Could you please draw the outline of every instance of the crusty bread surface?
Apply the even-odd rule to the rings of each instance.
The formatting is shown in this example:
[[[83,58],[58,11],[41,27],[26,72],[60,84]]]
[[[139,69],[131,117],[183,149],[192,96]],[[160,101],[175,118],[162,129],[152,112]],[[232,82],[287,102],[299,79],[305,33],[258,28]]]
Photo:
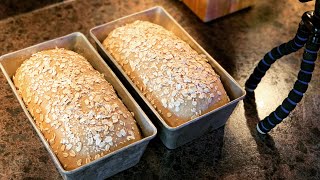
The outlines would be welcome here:
[[[198,53],[194,50],[185,42],[171,32],[161,26],[145,21],[137,21],[112,30],[103,42],[104,48],[109,52],[137,87],[154,107],[170,127],[176,127],[201,115],[217,108],[229,102],[228,96],[221,82],[220,78],[215,72],[209,63],[206,56]]]
[[[59,48],[39,52],[34,54],[28,59],[24,61],[17,71],[13,79],[14,83],[28,110],[33,117],[36,124],[50,145],[63,167],[67,170],[71,170],[88,163],[120,148],[137,141],[142,138],[138,127],[131,113],[117,96],[112,86],[105,80],[103,75],[96,71],[84,57],[72,51]]]

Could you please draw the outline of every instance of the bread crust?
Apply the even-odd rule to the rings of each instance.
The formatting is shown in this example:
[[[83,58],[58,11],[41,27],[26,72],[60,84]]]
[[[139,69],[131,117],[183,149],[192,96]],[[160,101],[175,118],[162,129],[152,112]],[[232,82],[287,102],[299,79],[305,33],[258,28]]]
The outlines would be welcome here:
[[[169,126],[176,127],[201,115],[219,107],[229,102],[228,96],[221,82],[219,77],[208,62],[207,57],[198,53],[194,50],[185,42],[171,32],[160,26],[146,21],[135,21],[133,23],[114,29],[103,42],[104,47],[122,67],[124,71],[159,113]]]
[[[84,57],[70,50],[60,49],[56,48],[35,53],[18,68],[13,79],[14,83],[28,110],[34,119],[37,125],[55,153],[63,167],[67,170],[71,170],[90,162],[136,141],[142,138],[137,125],[131,113],[117,96],[112,86],[104,79],[103,75],[96,71]]]

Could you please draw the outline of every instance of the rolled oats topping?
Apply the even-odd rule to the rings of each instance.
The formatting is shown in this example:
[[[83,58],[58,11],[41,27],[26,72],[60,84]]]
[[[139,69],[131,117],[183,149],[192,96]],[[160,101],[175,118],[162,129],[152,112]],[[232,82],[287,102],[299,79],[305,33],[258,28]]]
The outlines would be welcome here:
[[[125,124],[124,122],[134,122],[133,117],[118,98],[112,86],[104,79],[104,75],[95,70],[84,57],[72,51],[57,48],[50,50],[42,51],[34,54],[20,66],[14,78],[14,81],[28,109],[36,121],[36,123],[50,144],[57,149],[57,154],[60,160],[72,158],[77,160],[67,160],[68,163],[74,162],[65,166],[72,169],[75,165],[80,166],[100,157],[104,154],[103,152],[117,149],[118,144],[129,143],[130,139],[140,138],[140,134],[129,134],[128,132],[132,127],[131,123]]]
[[[104,41],[103,45],[118,62],[136,85],[152,104],[160,113],[166,113],[162,115],[167,118],[175,118],[190,119],[198,116],[213,104],[218,102],[220,97],[227,94],[218,90],[216,84],[221,82],[218,76],[209,63],[206,55],[198,53],[189,46],[189,44],[180,39],[171,32],[160,26],[146,21],[136,21],[115,29],[109,35]],[[167,108],[169,113],[160,109]],[[158,102],[153,99],[158,99]]]

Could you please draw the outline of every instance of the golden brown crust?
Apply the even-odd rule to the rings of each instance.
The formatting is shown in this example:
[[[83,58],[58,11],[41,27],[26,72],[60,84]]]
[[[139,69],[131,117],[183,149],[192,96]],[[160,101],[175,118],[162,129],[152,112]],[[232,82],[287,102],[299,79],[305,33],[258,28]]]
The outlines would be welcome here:
[[[34,54],[19,67],[13,79],[14,83],[26,106],[44,136],[48,141],[63,167],[67,170],[71,170],[136,141],[142,138],[141,137],[138,127],[132,115],[117,96],[113,88],[98,71],[94,70],[87,60],[83,57],[75,52],[63,49],[55,49],[38,52]]]
[[[169,31],[158,25],[144,21],[135,21],[133,23],[114,29],[103,42],[104,48],[109,51],[114,58],[122,67],[125,72],[160,114],[169,126],[176,127],[196,117],[219,107],[229,102],[229,99],[218,76],[208,62],[205,55],[200,55],[186,43]]]

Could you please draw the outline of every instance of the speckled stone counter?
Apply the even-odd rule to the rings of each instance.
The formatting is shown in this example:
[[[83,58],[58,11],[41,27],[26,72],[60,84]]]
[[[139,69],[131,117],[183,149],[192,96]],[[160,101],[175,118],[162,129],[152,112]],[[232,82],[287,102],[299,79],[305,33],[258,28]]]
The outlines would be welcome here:
[[[151,141],[139,164],[112,177],[112,179],[320,179],[320,110],[320,70],[318,61],[309,88],[302,101],[287,119],[273,130],[266,138],[259,138],[256,133],[255,128],[256,123],[267,115],[277,107],[287,95],[295,80],[299,69],[302,50],[294,54],[286,57],[275,63],[257,89],[255,95],[255,99],[246,99],[239,104],[225,126],[206,134],[202,137],[175,150],[167,150],[158,138]],[[75,0],[62,3],[35,11],[0,20],[0,55],[17,50],[76,31],[82,32],[93,42],[89,35],[89,29],[97,25],[158,5],[163,6],[185,29],[210,54],[243,86],[254,67],[267,51],[283,42],[287,41],[294,36],[301,16],[305,11],[313,9],[313,3],[302,4],[297,0],[258,0],[256,6],[205,24],[200,21],[184,4],[176,0],[166,0],[162,1],[150,0],[119,1],[97,0],[93,1]],[[0,75],[0,179],[62,179],[47,152],[44,148],[11,90],[2,73]]]
[[[41,8],[47,6],[51,4],[53,4],[63,1],[61,0],[48,0],[44,1],[34,0],[23,0],[25,1],[17,0],[1,0],[0,7],[0,20],[3,19],[23,13],[24,13]]]

